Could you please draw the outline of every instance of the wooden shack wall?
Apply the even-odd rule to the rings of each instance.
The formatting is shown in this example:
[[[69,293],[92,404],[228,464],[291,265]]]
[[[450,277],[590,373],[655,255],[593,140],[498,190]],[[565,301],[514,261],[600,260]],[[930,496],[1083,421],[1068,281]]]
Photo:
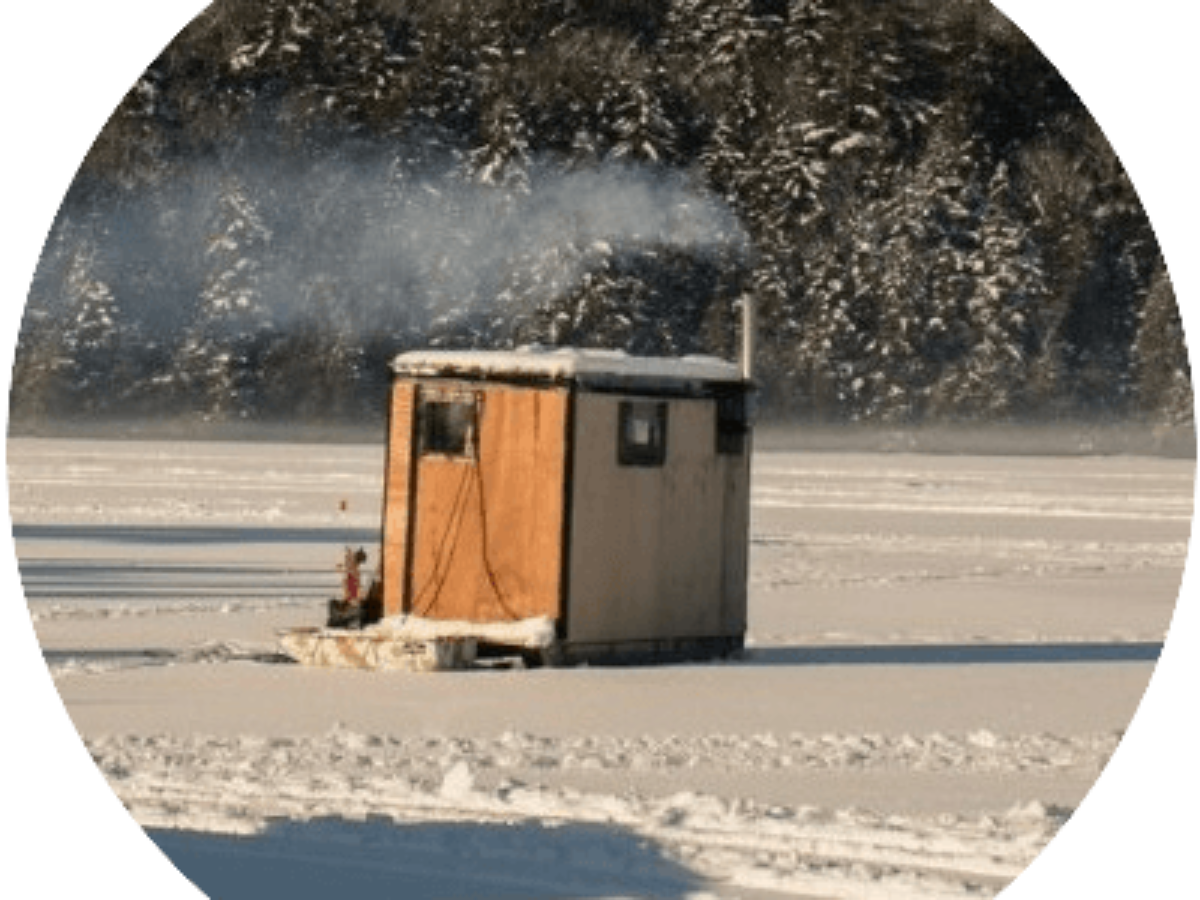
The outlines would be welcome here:
[[[417,386],[412,382],[396,381],[393,385],[390,401],[384,495],[382,563],[384,614],[390,616],[400,614],[406,607],[411,515],[413,448]]]
[[[568,620],[567,639],[574,644],[600,644],[742,636],[746,622],[746,536],[748,528],[748,455],[719,455],[716,451],[716,403],[708,399],[671,399],[668,408],[666,459],[661,467],[620,466],[616,455],[620,402],[638,398],[586,393],[576,397]]]
[[[433,455],[419,456],[412,462],[408,501],[411,505],[407,588],[399,590],[400,602],[387,606],[431,618],[487,622],[541,616],[559,617],[561,610],[566,441],[569,395],[565,389],[541,389],[438,381],[418,389],[417,408],[423,392],[452,390],[475,393],[480,402],[474,454],[468,458]],[[403,468],[405,451],[396,447],[390,455],[397,469]],[[404,530],[396,523],[396,544]],[[403,501],[396,496],[397,519]]]

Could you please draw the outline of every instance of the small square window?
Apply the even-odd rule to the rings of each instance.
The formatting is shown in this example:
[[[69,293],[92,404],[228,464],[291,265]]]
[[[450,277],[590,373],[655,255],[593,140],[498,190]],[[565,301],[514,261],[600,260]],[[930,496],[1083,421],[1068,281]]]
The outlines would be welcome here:
[[[422,400],[419,413],[419,424],[420,454],[470,457],[474,456],[477,413],[477,403],[473,397],[445,398]]]
[[[661,466],[665,463],[667,434],[667,404],[663,402],[621,402],[619,410],[618,439],[618,461],[621,466],[632,466],[655,467]]]

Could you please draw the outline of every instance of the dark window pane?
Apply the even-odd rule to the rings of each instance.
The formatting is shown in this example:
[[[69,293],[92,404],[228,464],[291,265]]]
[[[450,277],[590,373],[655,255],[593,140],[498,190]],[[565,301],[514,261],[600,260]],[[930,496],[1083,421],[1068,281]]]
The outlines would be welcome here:
[[[721,396],[717,402],[717,450],[718,454],[739,455],[745,453],[746,441],[749,430],[747,399],[744,393]]]
[[[472,399],[438,400],[424,400],[420,407],[419,420],[420,454],[435,454],[453,456],[473,456],[476,425],[476,402]]]
[[[630,402],[620,403],[618,435],[618,463],[623,466],[661,466],[665,463],[667,434],[667,404],[663,402]]]

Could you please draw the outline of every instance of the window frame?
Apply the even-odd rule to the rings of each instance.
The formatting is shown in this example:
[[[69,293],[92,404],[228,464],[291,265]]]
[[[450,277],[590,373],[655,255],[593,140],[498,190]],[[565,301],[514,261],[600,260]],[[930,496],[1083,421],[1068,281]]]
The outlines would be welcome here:
[[[437,390],[421,389],[417,406],[417,458],[438,458],[473,462],[477,457],[479,423],[481,402],[478,392],[455,390]],[[452,411],[444,413],[440,410],[452,410],[456,407],[466,409],[466,413],[457,421]]]
[[[619,405],[617,425],[617,462],[620,467],[658,468],[665,465],[668,447],[669,421],[668,402],[652,400],[622,400]],[[629,431],[636,416],[641,421],[650,422],[650,440],[645,443],[631,441]]]

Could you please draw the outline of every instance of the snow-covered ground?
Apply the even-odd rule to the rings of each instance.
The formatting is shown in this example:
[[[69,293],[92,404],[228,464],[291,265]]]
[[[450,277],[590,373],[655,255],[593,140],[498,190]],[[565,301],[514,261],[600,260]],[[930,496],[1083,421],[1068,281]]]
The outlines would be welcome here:
[[[1191,516],[1193,462],[1144,458],[1022,458],[762,452],[755,462],[749,651],[739,662],[649,668],[376,673],[306,669],[281,662],[274,643],[279,628],[320,622],[342,545],[378,542],[383,450],[366,446],[57,441],[9,440],[10,503],[26,595],[48,665],[75,725],[118,797],[185,873],[217,898],[262,896],[264,884],[291,897],[356,896],[403,888],[405,897],[991,897],[1029,864],[1077,807],[1120,741],[1152,673],[1179,589]]]

